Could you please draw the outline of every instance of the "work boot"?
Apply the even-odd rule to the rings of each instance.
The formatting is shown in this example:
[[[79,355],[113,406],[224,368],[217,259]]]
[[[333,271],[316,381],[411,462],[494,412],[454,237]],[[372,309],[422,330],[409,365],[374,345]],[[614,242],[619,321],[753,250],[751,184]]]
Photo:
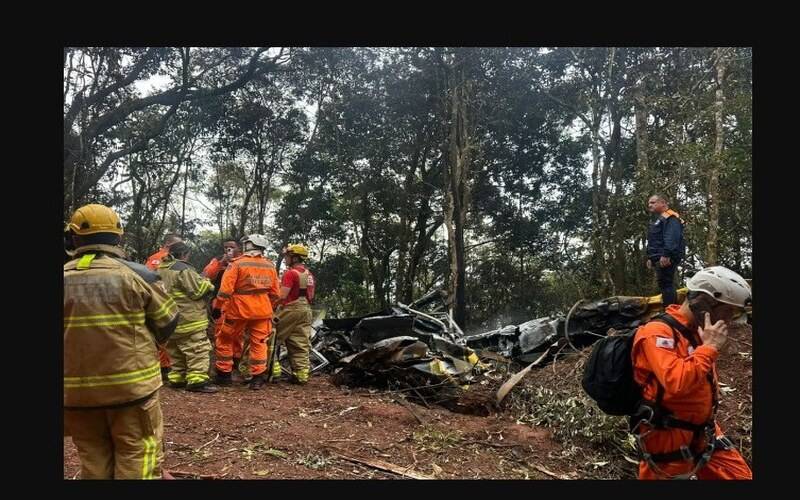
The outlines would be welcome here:
[[[210,393],[216,393],[219,389],[208,381],[199,383],[186,385],[186,390],[191,392]]]
[[[249,386],[250,390],[258,390],[268,383],[267,382],[263,375],[259,374],[252,377]]]
[[[187,386],[186,382],[184,381],[178,382],[168,381],[168,384],[170,388],[177,389],[183,388]]]
[[[280,363],[276,360],[272,365],[270,381],[272,383],[278,383],[281,381],[287,381],[287,376],[283,371]]]
[[[309,375],[309,371],[306,369],[302,369],[295,372],[291,374],[290,382],[294,384],[305,385],[308,381]]]
[[[231,372],[218,372],[216,376],[215,383],[221,386],[229,386],[233,384]]]

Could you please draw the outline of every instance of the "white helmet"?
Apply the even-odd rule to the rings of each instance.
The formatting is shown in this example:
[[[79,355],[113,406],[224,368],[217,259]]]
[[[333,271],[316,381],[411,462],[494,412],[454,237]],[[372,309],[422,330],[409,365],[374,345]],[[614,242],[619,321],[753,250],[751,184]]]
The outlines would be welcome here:
[[[241,241],[243,245],[249,241],[254,247],[258,247],[264,250],[268,247],[268,241],[266,236],[261,234],[253,234],[243,237]]]
[[[695,291],[704,292],[720,302],[744,308],[752,303],[751,288],[747,282],[738,274],[722,266],[714,266],[703,269],[690,278],[687,282],[687,288],[691,291]]]

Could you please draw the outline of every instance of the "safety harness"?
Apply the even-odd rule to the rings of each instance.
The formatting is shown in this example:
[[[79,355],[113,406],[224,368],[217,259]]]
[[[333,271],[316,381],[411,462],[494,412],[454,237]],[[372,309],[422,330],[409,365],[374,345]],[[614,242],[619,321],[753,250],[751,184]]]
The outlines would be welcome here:
[[[709,462],[714,452],[720,449],[726,450],[734,447],[733,443],[725,436],[715,437],[715,418],[718,407],[717,385],[711,369],[707,378],[712,390],[712,410],[708,422],[697,424],[675,418],[669,410],[662,406],[664,389],[651,372],[650,380],[656,380],[657,392],[655,401],[641,400],[637,410],[630,418],[631,433],[635,435],[640,459],[645,461],[659,475],[673,479],[697,479],[696,473]],[[668,452],[655,454],[648,453],[644,444],[644,438],[653,432],[673,428],[690,431],[694,434],[688,445],[682,445],[679,449]],[[677,331],[689,341],[694,349],[698,346],[694,336],[689,330],[668,314],[662,314],[652,319],[668,324],[672,328],[674,344],[678,346]],[[694,467],[686,473],[670,477],[656,464],[661,463],[674,462],[681,460],[694,462]],[[702,437],[706,438],[706,447],[694,453],[689,446]],[[652,428],[644,433],[636,432],[643,423]]]

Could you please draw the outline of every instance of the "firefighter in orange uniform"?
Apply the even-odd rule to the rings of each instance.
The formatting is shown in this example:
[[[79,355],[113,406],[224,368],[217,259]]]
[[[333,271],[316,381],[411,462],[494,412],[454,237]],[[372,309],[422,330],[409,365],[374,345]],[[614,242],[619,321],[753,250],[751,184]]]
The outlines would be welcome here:
[[[653,321],[641,327],[635,335],[632,352],[634,381],[642,387],[643,401],[631,421],[638,444],[641,458],[639,470],[639,479],[752,479],[752,472],[743,458],[715,421],[718,402],[718,385],[715,363],[727,338],[727,326],[736,316],[743,317],[744,308],[751,304],[751,287],[740,275],[723,267],[717,266],[701,270],[687,282],[688,294],[682,305],[667,306],[665,318],[669,324]]]
[[[224,273],[218,294],[218,306],[211,312],[214,319],[222,318],[222,327],[215,338],[216,356],[217,385],[228,385],[232,383],[234,344],[246,328],[250,331],[249,359],[251,379],[250,388],[255,390],[259,389],[267,382],[264,375],[268,357],[268,339],[272,332],[273,303],[277,302],[279,298],[278,278],[274,263],[263,255],[268,245],[266,237],[259,234],[254,234],[242,239],[243,254],[231,261]]]

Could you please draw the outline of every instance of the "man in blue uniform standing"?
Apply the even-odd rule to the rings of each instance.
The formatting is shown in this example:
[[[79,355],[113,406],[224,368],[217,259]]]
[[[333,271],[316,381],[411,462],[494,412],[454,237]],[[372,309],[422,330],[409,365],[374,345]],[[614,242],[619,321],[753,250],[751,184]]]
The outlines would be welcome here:
[[[665,308],[669,305],[677,303],[677,294],[674,280],[677,266],[685,256],[685,245],[683,231],[684,222],[677,213],[669,208],[666,196],[659,194],[653,194],[648,201],[648,210],[657,217],[650,225],[648,233],[647,253],[648,257],[647,267],[655,270],[658,284],[662,295],[662,303]]]

